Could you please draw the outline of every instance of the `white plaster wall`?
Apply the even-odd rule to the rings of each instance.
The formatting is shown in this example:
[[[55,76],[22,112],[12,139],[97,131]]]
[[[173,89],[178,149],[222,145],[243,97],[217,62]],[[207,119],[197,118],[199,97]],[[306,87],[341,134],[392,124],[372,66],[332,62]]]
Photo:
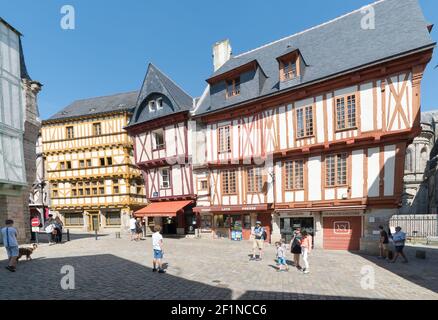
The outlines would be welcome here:
[[[369,148],[368,151],[368,196],[371,197],[375,197],[379,196],[379,177],[380,173],[379,156],[379,148]]]
[[[360,98],[361,120],[361,128],[362,132],[371,131],[374,129],[373,126],[373,83],[371,82],[360,86]]]
[[[352,170],[351,174],[352,174],[351,197],[354,198],[359,198],[363,196],[363,173],[364,167],[363,169],[364,157],[363,150],[354,150],[352,153]]]
[[[394,188],[395,166],[395,162],[396,146],[394,145],[388,145],[390,146],[385,146],[384,151],[384,164],[385,162],[384,169],[384,195],[387,196],[392,196],[394,193]]]
[[[321,185],[322,181],[321,176],[321,157],[319,156],[309,158],[307,163],[308,167],[308,194],[309,200],[313,201],[317,200],[321,200]]]

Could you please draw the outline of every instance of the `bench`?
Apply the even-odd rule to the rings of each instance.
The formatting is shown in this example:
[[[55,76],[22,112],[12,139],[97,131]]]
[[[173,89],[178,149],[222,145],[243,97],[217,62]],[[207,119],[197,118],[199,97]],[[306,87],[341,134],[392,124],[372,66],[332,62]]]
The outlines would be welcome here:
[[[428,245],[435,242],[438,243],[438,236],[429,236],[428,235],[426,244]]]

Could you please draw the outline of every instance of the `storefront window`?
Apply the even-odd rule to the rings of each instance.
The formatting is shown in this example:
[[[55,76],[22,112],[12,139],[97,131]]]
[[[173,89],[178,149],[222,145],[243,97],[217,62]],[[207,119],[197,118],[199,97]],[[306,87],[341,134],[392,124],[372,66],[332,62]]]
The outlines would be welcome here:
[[[214,222],[215,228],[223,228],[224,226],[224,216],[222,215],[215,215],[214,218]]]
[[[201,218],[201,229],[204,230],[211,230],[212,224],[212,216],[210,215],[202,215]]]

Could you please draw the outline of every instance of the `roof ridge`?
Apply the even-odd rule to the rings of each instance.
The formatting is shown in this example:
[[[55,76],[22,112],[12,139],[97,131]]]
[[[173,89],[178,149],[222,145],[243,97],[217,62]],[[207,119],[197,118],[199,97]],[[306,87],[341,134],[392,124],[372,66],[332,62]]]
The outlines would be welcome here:
[[[74,103],[75,102],[83,101],[88,100],[99,99],[101,98],[112,97],[125,94],[137,93],[140,91],[138,90],[131,90],[133,91],[121,92],[113,94],[105,95],[94,97],[85,98],[74,100],[73,101],[70,105]]]
[[[361,7],[361,8],[353,10],[353,11],[347,13],[325,22],[296,33],[282,38],[261,46],[242,53],[233,57],[234,58],[238,58],[242,56],[253,52],[264,48],[277,43],[288,39],[302,34],[312,30],[314,30],[327,25],[334,22],[360,11],[367,7],[372,6],[388,0],[377,0],[377,1]]]

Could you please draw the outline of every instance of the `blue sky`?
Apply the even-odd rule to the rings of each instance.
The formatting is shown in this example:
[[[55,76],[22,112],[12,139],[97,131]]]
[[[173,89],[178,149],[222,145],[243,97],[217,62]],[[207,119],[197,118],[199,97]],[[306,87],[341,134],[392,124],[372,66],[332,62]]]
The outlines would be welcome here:
[[[305,1],[269,0],[223,0],[219,1],[183,0],[122,0],[0,0],[0,16],[24,34],[23,42],[28,70],[32,78],[45,84],[38,100],[41,116],[44,120],[76,99],[112,94],[139,89],[143,80],[148,62],[152,62],[168,75],[193,96],[200,96],[205,86],[205,81],[212,72],[212,43],[226,38],[230,39],[234,55],[243,52],[321,23],[373,2],[372,0],[309,0]],[[422,90],[422,110],[438,109],[438,69],[433,68],[438,64],[437,51],[426,71]],[[438,41],[438,0],[419,0],[426,18],[437,26],[431,35]],[[61,15],[60,9],[65,4],[73,5],[76,11],[76,30],[63,30],[60,26]]]

